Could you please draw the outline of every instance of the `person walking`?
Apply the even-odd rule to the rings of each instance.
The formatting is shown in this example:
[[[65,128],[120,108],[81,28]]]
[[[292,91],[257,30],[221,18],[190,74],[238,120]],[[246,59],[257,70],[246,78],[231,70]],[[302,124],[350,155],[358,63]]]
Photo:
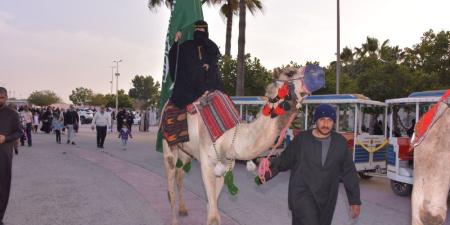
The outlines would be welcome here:
[[[43,113],[41,119],[42,123],[41,130],[42,131],[46,133],[50,133],[51,131],[52,119],[52,115],[51,108],[49,105],[46,110]]]
[[[70,105],[70,107],[66,112],[64,115],[64,126],[67,127],[67,144],[71,144],[73,145],[77,144],[74,142],[74,131],[75,133],[74,127],[77,126],[78,126],[79,121],[79,117],[73,105]]]
[[[339,183],[343,181],[349,203],[351,217],[355,218],[359,216],[361,203],[360,196],[359,181],[352,158],[352,153],[347,148],[347,141],[342,135],[332,130],[336,119],[336,111],[331,105],[323,104],[318,106],[315,110],[313,118],[316,125],[315,129],[304,131],[297,135],[279,157],[270,159],[269,163],[272,173],[271,177],[269,172],[264,175],[267,181],[280,172],[290,170],[290,174],[288,194],[288,206],[292,213],[292,225],[331,225],[338,195]]]
[[[33,118],[32,114],[27,105],[25,105],[20,113],[20,117],[21,117],[25,136],[19,140],[21,140],[21,145],[24,146],[25,137],[26,138],[28,146],[31,147],[32,145],[32,138],[31,134],[32,130],[32,126]]]
[[[126,123],[128,126],[128,128],[130,131],[131,132],[132,127],[134,123],[134,117],[133,110],[132,112],[131,110],[127,112],[125,117],[126,119]]]
[[[97,133],[97,148],[104,148],[104,143],[108,127],[109,126],[111,125],[111,118],[110,114],[105,112],[105,107],[102,106],[100,110],[95,114],[93,119],[91,125],[92,130],[96,129]]]
[[[7,91],[4,87],[0,87],[0,225],[4,225],[3,220],[6,210],[9,199],[11,186],[11,181],[12,161],[14,145],[20,137],[21,133],[21,127],[19,115],[17,112],[6,105],[7,95]]]
[[[127,149],[127,145],[128,137],[133,138],[131,132],[131,131],[128,124],[124,124],[119,133],[119,136],[117,136],[121,139],[123,151]]]
[[[117,124],[117,130],[119,133],[121,129],[124,124],[126,124],[126,110],[125,108],[121,108],[121,110],[118,110],[120,111],[116,114]]]
[[[53,114],[52,127],[55,133],[56,137],[56,142],[59,144],[61,144],[61,130],[63,129],[64,125],[64,117],[62,112],[58,109],[56,110],[55,110]]]
[[[36,133],[37,133],[39,125],[40,125],[39,114],[37,111],[34,111],[33,114],[33,132]]]

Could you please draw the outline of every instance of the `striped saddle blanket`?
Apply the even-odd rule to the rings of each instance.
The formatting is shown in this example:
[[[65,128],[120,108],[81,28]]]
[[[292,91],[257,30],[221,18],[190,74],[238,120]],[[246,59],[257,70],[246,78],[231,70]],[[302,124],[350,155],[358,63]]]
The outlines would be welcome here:
[[[193,113],[199,113],[210,135],[212,141],[215,142],[219,138],[228,130],[234,127],[240,123],[240,116],[234,104],[231,100],[228,95],[216,90],[206,96],[200,98],[194,103],[192,108],[187,111]]]

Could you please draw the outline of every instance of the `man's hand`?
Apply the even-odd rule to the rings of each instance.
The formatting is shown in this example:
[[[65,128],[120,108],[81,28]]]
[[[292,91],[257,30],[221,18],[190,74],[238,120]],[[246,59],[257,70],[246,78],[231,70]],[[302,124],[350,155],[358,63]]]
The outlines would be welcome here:
[[[5,143],[6,137],[4,135],[0,135],[0,144],[1,144]]]
[[[179,30],[175,35],[175,42],[177,42],[182,38],[182,34]]]
[[[352,219],[353,219],[357,218],[360,214],[361,206],[359,205],[350,205],[350,212]]]
[[[91,129],[94,130],[94,126],[91,126]]]
[[[207,64],[203,64],[203,69],[206,71],[210,70],[209,69],[209,65]]]
[[[201,96],[203,97],[207,96],[209,92],[210,91],[205,91],[203,95]]]

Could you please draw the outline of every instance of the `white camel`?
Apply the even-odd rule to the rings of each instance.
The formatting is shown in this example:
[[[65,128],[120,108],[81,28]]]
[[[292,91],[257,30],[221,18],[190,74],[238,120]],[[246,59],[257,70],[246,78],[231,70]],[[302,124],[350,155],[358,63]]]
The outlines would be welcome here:
[[[444,110],[444,112],[429,130],[427,135],[419,145],[414,150],[414,178],[412,198],[412,225],[439,225],[444,224],[447,210],[447,200],[450,187],[450,114],[450,110],[448,104],[440,104],[438,110]]]
[[[177,185],[179,204],[179,214],[183,216],[187,215],[187,211],[182,191],[184,171],[180,168],[176,168],[176,163],[179,158],[183,163],[188,163],[193,157],[199,161],[201,169],[204,186],[207,196],[208,207],[207,208],[207,225],[219,225],[221,221],[217,202],[224,183],[224,177],[215,175],[214,170],[217,164],[229,165],[229,169],[233,169],[234,165],[234,160],[249,160],[255,158],[272,146],[288,116],[292,114],[295,109],[293,102],[291,102],[291,110],[282,116],[275,117],[265,116],[260,112],[256,120],[251,123],[241,123],[236,127],[227,131],[217,140],[215,144],[218,154],[221,158],[219,163],[212,142],[204,124],[199,114],[190,115],[189,112],[187,117],[189,136],[190,141],[178,146],[169,147],[167,142],[163,139],[163,154],[168,183],[168,196],[171,208],[171,224],[174,225],[178,224],[176,212],[175,181]],[[286,82],[290,82],[294,84],[295,90],[296,104],[299,104],[306,91],[303,85],[302,76],[302,72],[303,68],[286,68],[284,69],[274,69],[273,76],[276,82],[270,84],[266,89],[266,97],[273,98],[277,95],[277,91]]]

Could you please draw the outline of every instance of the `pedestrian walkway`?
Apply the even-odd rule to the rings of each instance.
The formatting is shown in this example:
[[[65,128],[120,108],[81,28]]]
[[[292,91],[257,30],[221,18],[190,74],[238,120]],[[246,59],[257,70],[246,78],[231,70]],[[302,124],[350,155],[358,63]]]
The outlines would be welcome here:
[[[90,130],[90,125],[83,125],[77,135],[75,146],[64,144],[66,137],[62,137],[63,144],[56,144],[54,134],[37,133],[33,137],[33,147],[23,147],[19,149],[20,153],[13,159],[13,169],[12,192],[5,218],[5,225],[166,225],[170,222],[164,166],[161,153],[155,151],[156,127],[147,133],[139,132],[133,126],[133,136],[126,151],[122,150],[117,133],[108,133],[103,154],[96,146],[95,131]],[[266,185],[256,186],[253,180],[254,174],[247,172],[244,163],[237,163],[234,170],[235,183],[239,188],[239,194],[232,197],[224,187],[219,199],[219,209],[221,210],[222,224],[256,225],[290,225],[291,217],[287,204],[287,196],[289,173],[281,173]],[[360,181],[361,188],[362,208],[360,219],[350,221],[348,213],[348,203],[344,189],[340,187],[333,225],[405,225],[410,224],[411,212],[410,197],[403,197],[393,194],[389,186],[389,181],[383,177]],[[204,225],[206,220],[206,198],[198,162],[194,161],[190,172],[186,174],[184,181],[184,192],[189,216],[180,218],[180,225]],[[450,225],[449,212],[445,225]]]
[[[157,225],[168,224],[170,213],[167,197],[166,179],[139,166],[108,154],[102,153],[94,147],[85,149],[85,143],[75,146],[63,144],[57,144],[53,142],[54,136],[46,134],[36,134],[33,148],[21,148],[19,154],[14,158],[12,191],[10,201],[5,218],[5,225],[76,225],[80,224],[99,225]],[[180,218],[180,225],[197,224],[204,224],[206,217],[206,202],[198,196],[185,189],[185,197],[188,205],[189,216]],[[221,221],[226,225],[238,224],[224,214]]]

